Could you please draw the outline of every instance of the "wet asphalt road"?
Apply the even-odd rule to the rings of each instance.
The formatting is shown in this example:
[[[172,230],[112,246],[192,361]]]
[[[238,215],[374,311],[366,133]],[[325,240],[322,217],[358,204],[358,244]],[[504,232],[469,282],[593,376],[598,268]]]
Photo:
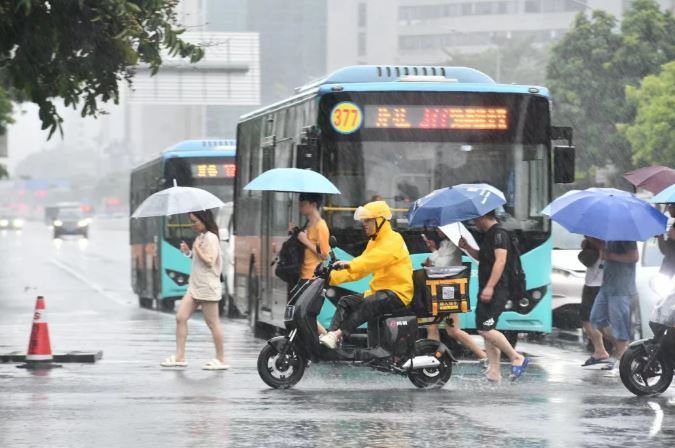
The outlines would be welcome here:
[[[574,344],[520,344],[518,348],[536,356],[522,381],[494,386],[485,382],[476,363],[461,363],[455,367],[451,381],[440,391],[417,391],[406,378],[349,366],[313,365],[293,391],[272,391],[260,381],[254,364],[264,341],[254,338],[243,321],[222,320],[226,330],[226,355],[232,370],[225,372],[200,371],[201,364],[212,357],[210,335],[199,315],[191,322],[188,349],[189,368],[182,371],[161,370],[157,363],[174,351],[174,322],[172,314],[140,309],[129,285],[128,235],[122,222],[99,221],[94,224],[89,241],[75,237],[53,242],[48,227],[31,222],[21,234],[0,233],[0,353],[26,349],[36,294],[46,298],[53,350],[104,350],[104,359],[93,365],[67,364],[62,368],[39,374],[0,363],[0,447],[183,446],[343,446],[366,447],[468,446],[541,447],[618,446],[675,446],[675,387],[659,397],[638,399],[624,389],[618,378],[606,378],[600,371],[587,371],[577,367],[586,354]]]

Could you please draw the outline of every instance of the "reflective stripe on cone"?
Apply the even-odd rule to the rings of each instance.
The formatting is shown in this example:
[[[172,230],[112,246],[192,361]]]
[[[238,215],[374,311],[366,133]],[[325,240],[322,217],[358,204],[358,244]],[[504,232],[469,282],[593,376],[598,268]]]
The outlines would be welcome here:
[[[26,359],[27,362],[36,361],[50,361],[53,359],[52,354],[49,335],[47,319],[45,307],[45,302],[43,296],[38,296],[37,299],[33,318],[33,322]]]

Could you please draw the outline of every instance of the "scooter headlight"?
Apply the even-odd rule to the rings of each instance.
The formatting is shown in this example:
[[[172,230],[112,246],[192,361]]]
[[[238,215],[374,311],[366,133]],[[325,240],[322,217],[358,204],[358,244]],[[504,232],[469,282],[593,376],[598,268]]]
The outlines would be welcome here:
[[[673,290],[675,283],[671,278],[663,274],[658,273],[649,280],[649,284],[650,288],[656,294],[660,297],[665,297],[669,295]]]

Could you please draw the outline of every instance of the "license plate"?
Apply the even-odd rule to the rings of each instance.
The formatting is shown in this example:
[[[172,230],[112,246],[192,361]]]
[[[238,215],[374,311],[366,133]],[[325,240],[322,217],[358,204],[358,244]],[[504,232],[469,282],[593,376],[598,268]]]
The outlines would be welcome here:
[[[286,308],[284,316],[284,320],[287,321],[288,321],[292,320],[294,316],[295,306],[292,305],[288,305]]]

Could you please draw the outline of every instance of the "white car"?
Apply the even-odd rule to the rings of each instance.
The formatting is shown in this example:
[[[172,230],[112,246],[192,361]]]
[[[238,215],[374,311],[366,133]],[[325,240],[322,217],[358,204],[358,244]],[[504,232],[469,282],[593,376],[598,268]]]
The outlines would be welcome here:
[[[223,266],[223,275],[224,279],[223,286],[223,299],[220,303],[221,307],[221,313],[230,317],[235,317],[236,311],[232,301],[232,293],[234,290],[234,236],[232,232],[233,219],[233,203],[228,201],[218,212],[216,219],[219,228]]]
[[[581,302],[581,295],[585,277],[586,268],[577,258],[580,251],[580,247],[583,236],[570,233],[556,222],[552,222],[553,249],[552,254],[552,294],[553,326],[565,330],[580,328],[579,309]]]
[[[569,232],[554,222],[552,227],[553,243],[552,264],[553,316],[553,325],[558,328],[569,330],[580,327],[579,310],[586,268],[577,258],[583,237]],[[649,318],[656,303],[662,295],[670,292],[669,288],[670,282],[661,275],[659,271],[663,257],[659,249],[656,238],[652,238],[644,242],[637,242],[640,255],[640,259],[636,267],[636,283],[639,300],[633,314],[633,339],[651,337],[652,333],[649,327]]]

